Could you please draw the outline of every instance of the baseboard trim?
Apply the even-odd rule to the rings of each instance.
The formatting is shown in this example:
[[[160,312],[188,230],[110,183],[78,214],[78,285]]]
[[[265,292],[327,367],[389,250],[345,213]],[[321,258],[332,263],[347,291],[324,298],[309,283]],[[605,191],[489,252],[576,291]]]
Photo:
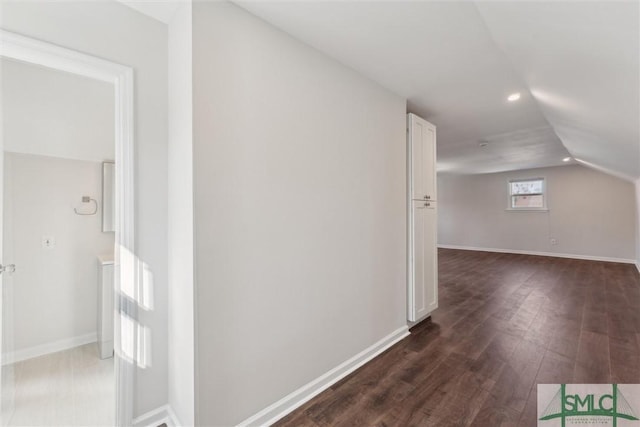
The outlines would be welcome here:
[[[182,427],[183,425],[179,420],[176,415],[171,406],[167,405],[167,410],[168,418],[169,422],[167,423],[168,427]]]
[[[60,340],[11,352],[3,356],[2,361],[2,366],[26,360],[69,349],[94,342],[97,342],[97,332],[93,332],[88,334]]]
[[[271,405],[238,424],[238,427],[259,426],[269,426],[285,416],[323,391],[359,368],[401,340],[409,335],[408,326],[403,326],[380,340],[374,344],[326,373],[303,386]]]
[[[168,404],[166,404],[141,415],[135,418],[132,423],[132,427],[156,427],[164,423],[169,427],[180,427],[181,425],[174,412]]]
[[[639,274],[640,274],[640,262],[636,262],[635,265],[637,269]]]
[[[553,257],[585,260],[609,262],[631,264],[636,264],[635,260],[630,259],[607,257],[593,256],[587,255],[567,254],[547,252],[528,251],[522,250],[509,249],[487,248],[466,246],[454,245],[443,245],[439,244],[438,248],[490,252],[501,253],[506,253],[528,255]]]

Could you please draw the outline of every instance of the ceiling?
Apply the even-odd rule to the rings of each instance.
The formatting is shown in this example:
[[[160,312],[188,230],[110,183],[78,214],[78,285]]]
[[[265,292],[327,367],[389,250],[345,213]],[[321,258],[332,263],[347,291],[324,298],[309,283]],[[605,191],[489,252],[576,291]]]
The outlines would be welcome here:
[[[515,4],[482,2],[478,4],[478,8],[499,47],[509,56],[514,67],[523,78],[538,103],[539,107],[566,147],[575,157],[613,171],[636,178],[640,176],[640,31],[640,2],[548,2]]]
[[[160,0],[162,1],[154,0],[116,0],[119,2],[139,12],[166,24],[170,22],[181,3],[186,3],[190,0]]]
[[[640,177],[639,42],[639,2],[461,2],[269,1],[237,1],[241,7],[408,99],[408,109],[437,125],[439,171],[462,173],[483,173],[563,164],[561,158],[571,155],[584,164],[630,179]],[[509,102],[505,99],[513,92],[521,92],[521,100]]]
[[[408,100],[408,109],[438,126],[438,167],[441,172],[466,173],[484,173],[564,164],[562,158],[570,156],[580,163],[627,179],[640,178],[640,7],[638,2],[594,2],[580,1],[558,2],[519,1],[507,2],[408,2],[239,0],[236,4],[365,75]],[[119,0],[125,5],[167,24],[183,0]],[[522,96],[517,102],[507,102],[506,97],[516,91]]]

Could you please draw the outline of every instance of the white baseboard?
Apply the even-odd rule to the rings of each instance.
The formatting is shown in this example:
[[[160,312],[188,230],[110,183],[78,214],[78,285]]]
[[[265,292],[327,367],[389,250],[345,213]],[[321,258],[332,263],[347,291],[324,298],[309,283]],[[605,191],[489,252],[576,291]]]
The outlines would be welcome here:
[[[438,248],[463,250],[491,252],[529,255],[553,257],[576,259],[585,260],[599,261],[621,263],[632,264],[636,264],[635,260],[630,259],[607,257],[593,256],[587,255],[567,254],[548,252],[542,252],[521,250],[509,249],[488,248],[453,245],[444,245],[438,244]]]
[[[167,426],[170,427],[182,427],[183,425],[178,419],[175,413],[172,409],[171,406],[167,405],[168,421]]]
[[[168,405],[164,405],[160,407],[139,416],[134,419],[132,423],[133,427],[156,427],[164,423],[169,427],[181,427],[182,424],[180,423],[171,407]]]
[[[639,274],[640,272],[640,262],[635,262],[635,265],[638,271]]]
[[[64,339],[40,345],[14,351],[3,355],[2,361],[2,365],[6,365],[57,352],[98,341],[96,331],[88,334]]]
[[[285,416],[323,391],[374,358],[381,353],[399,341],[409,335],[407,326],[403,326],[380,340],[368,348],[312,381],[298,389],[271,405],[238,424],[238,427],[253,426],[269,426]]]

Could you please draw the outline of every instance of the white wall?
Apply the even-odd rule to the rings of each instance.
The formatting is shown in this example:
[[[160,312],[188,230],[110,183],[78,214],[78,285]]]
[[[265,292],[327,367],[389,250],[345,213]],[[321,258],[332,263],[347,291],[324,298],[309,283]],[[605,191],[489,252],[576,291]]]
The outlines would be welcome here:
[[[167,385],[168,355],[167,336],[167,44],[167,26],[113,1],[89,2],[36,1],[31,2],[3,2],[0,24],[4,29],[90,54],[132,67],[135,74],[135,111],[136,243],[135,254],[147,265],[153,275],[154,293],[154,309],[149,311],[140,310],[139,321],[151,331],[151,366],[137,371],[134,417],[166,404],[168,398]]]
[[[42,155],[71,159],[101,161],[114,159],[114,90],[111,84],[68,73],[3,58],[1,64],[4,150],[19,153]]]
[[[87,195],[101,202],[102,186],[102,163],[11,153],[5,153],[5,226],[12,236],[12,261],[18,268],[13,275],[14,315],[14,351],[19,353],[32,348],[96,333],[97,309],[97,256],[113,252],[114,234],[101,232],[101,209],[95,216],[77,216],[73,210],[90,211],[92,207],[81,203],[81,196]],[[42,236],[54,236],[55,248],[42,248]]]
[[[405,101],[230,3],[198,2],[193,4],[194,187],[196,270],[196,419],[199,425],[231,425],[239,422],[335,367],[406,324]]]
[[[192,126],[193,119],[192,110],[191,3],[184,3],[176,12],[169,25],[169,207],[168,215],[169,229],[169,315],[168,336],[169,364],[168,377],[169,403],[180,423],[185,426],[194,425],[194,304],[193,293],[194,289],[193,240],[193,190],[192,147],[193,143]]]
[[[634,189],[632,183],[577,165],[490,174],[461,176],[442,174],[438,175],[439,219],[439,244],[484,248],[505,249],[612,258],[631,260],[635,259],[635,222]],[[506,211],[508,200],[508,181],[512,179],[536,177],[545,177],[548,191],[548,212],[520,212]],[[550,238],[557,238],[557,245],[551,245]]]

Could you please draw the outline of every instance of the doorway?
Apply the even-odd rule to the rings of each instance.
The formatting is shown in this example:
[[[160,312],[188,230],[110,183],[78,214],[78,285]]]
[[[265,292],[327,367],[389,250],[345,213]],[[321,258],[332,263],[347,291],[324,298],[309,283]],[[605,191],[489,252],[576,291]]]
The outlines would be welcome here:
[[[3,220],[11,221],[9,228],[0,225],[0,230],[11,230],[2,240],[5,251],[0,248],[0,262],[13,265],[12,257],[29,252],[22,247],[25,235],[29,234],[31,259],[39,258],[44,264],[25,263],[26,270],[6,268],[0,276],[2,290],[0,304],[1,334],[2,425],[23,424],[95,424],[130,425],[132,420],[133,380],[137,339],[136,316],[123,301],[121,289],[136,289],[133,229],[133,71],[129,68],[94,57],[1,30],[0,56],[6,71],[17,71],[23,77],[27,71],[56,73],[82,79],[85,84],[107,90],[111,95],[109,131],[99,132],[95,141],[106,134],[113,154],[98,153],[89,161],[77,153],[91,151],[91,138],[83,144],[77,144],[75,155],[61,155],[56,149],[73,150],[68,141],[56,144],[55,138],[34,138],[46,142],[40,151],[14,148],[0,162],[3,177],[8,179],[0,187],[10,189],[6,194],[0,189],[0,202],[6,197],[11,207]],[[25,419],[20,393],[24,393],[24,378],[33,379],[36,374],[47,370],[58,374],[58,380],[82,383],[73,373],[84,371],[85,398],[94,393],[98,401],[111,398],[108,414],[100,419],[93,418],[102,408],[95,407],[92,414],[61,414],[57,419]],[[108,294],[113,302],[109,321],[113,335],[114,359],[106,364],[97,351],[96,340],[100,334],[98,318],[98,265],[113,253],[113,279]],[[103,160],[115,159],[113,233],[104,230],[103,215]],[[37,386],[38,382],[30,381],[35,393],[58,409],[64,407],[46,392],[57,392],[53,384]],[[4,128],[0,151],[4,154],[8,140],[5,136],[7,113],[3,111]],[[57,219],[57,224],[42,225],[44,213]],[[30,304],[28,311],[18,304],[38,299],[42,304]],[[41,288],[26,287],[16,290],[23,283],[37,282]],[[85,401],[83,411],[91,411],[92,403]],[[58,313],[55,321],[43,321],[53,313]],[[66,294],[76,296],[71,302],[60,297]],[[65,258],[77,261],[74,265],[62,262]],[[97,380],[104,375],[109,375],[109,382]],[[71,370],[55,371],[67,365]],[[26,332],[31,326],[36,336]],[[70,397],[82,403],[82,397]],[[74,284],[76,289],[63,289]]]

